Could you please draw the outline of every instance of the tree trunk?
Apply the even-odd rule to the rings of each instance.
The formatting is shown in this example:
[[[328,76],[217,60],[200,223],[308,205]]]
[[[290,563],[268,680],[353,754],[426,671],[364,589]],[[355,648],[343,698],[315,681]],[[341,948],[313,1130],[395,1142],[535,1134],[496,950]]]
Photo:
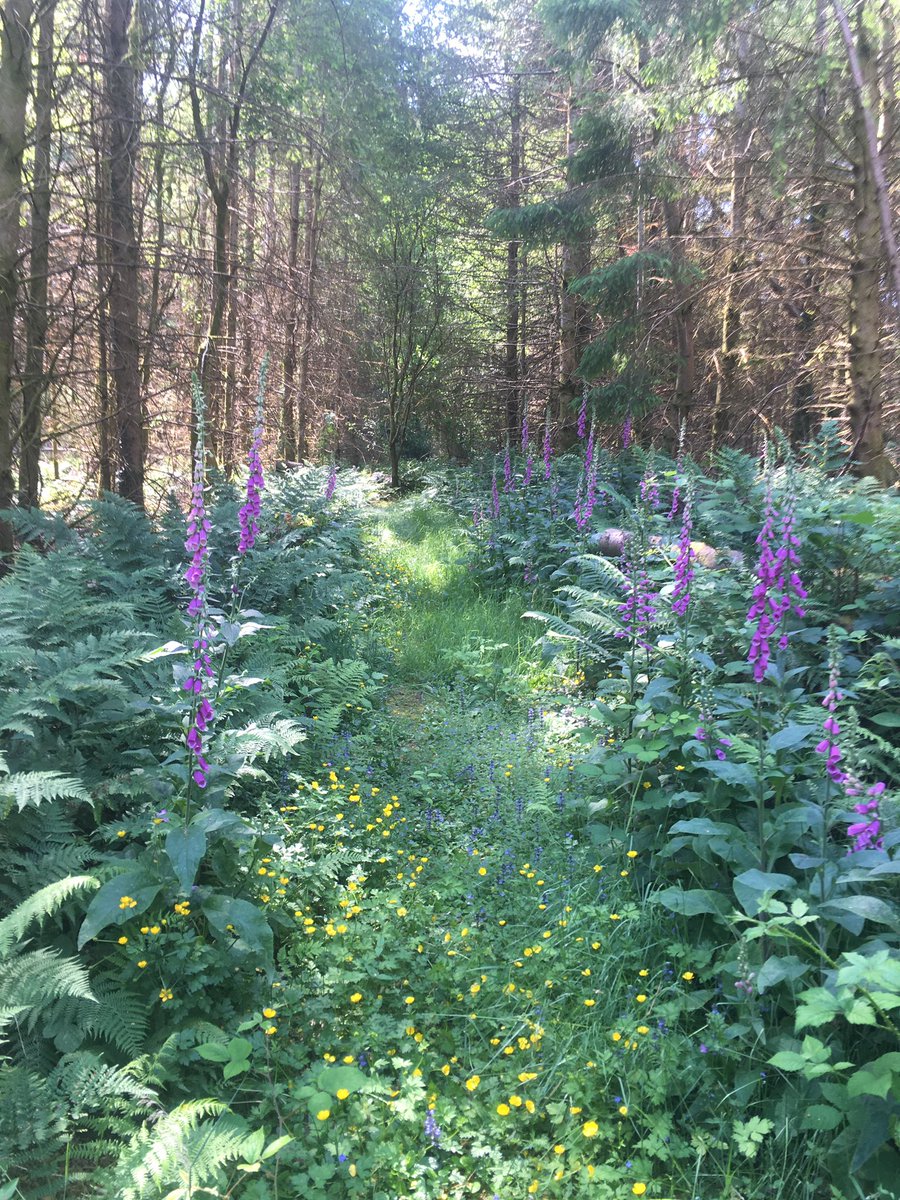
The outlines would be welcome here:
[[[730,224],[725,267],[726,283],[722,317],[712,439],[713,448],[717,447],[735,404],[737,368],[740,360],[739,348],[742,332],[741,276],[746,266],[746,254],[744,242],[748,194],[751,171],[750,150],[754,134],[754,126],[746,99],[741,94],[735,103],[732,143],[732,178],[730,200]],[[745,77],[747,64],[746,33],[739,31],[735,65],[738,76]]]
[[[518,240],[510,240],[507,245],[506,290],[506,333],[504,363],[505,397],[505,427],[507,435],[514,439],[517,435],[520,420],[519,373],[518,345],[520,308],[519,299],[519,264],[520,244]],[[510,104],[510,164],[507,208],[518,209],[521,199],[522,143],[520,89],[520,82],[517,76],[513,80]]]
[[[792,421],[792,439],[796,445],[805,442],[812,437],[815,427],[816,392],[814,370],[821,302],[822,274],[820,263],[828,205],[819,196],[825,165],[825,133],[828,99],[826,80],[822,78],[817,86],[814,110],[814,127],[810,175],[813,196],[806,219],[804,293],[801,313],[796,322],[801,359],[793,390]],[[827,49],[825,10],[826,0],[817,0],[816,25],[816,53],[823,60]]]
[[[31,246],[28,306],[26,313],[26,342],[25,371],[22,381],[22,414],[19,465],[19,503],[24,507],[35,507],[39,504],[42,407],[46,386],[44,367],[48,317],[49,226],[50,222],[51,186],[50,168],[55,0],[46,0],[38,15],[37,81],[35,93],[34,161],[31,209]]]
[[[281,455],[287,461],[296,461],[297,455],[295,385],[297,358],[297,339],[299,294],[298,262],[300,215],[300,193],[302,170],[300,162],[293,162],[290,168],[288,248],[288,308],[285,332],[285,347],[283,363],[283,388],[281,442]]]
[[[561,450],[571,446],[575,440],[577,417],[577,400],[583,390],[584,382],[576,375],[582,352],[590,338],[590,319],[587,307],[581,298],[570,291],[571,284],[588,273],[590,266],[590,235],[574,236],[562,246],[562,288],[560,300],[560,379],[558,393],[558,414]],[[579,149],[573,130],[578,117],[578,106],[570,90],[567,101],[566,156],[570,163]],[[569,187],[573,186],[571,165],[567,172]]]
[[[18,261],[20,245],[20,216],[22,197],[22,165],[26,141],[25,126],[31,74],[31,26],[33,7],[31,0],[6,0],[0,23],[0,509],[8,509],[12,504],[14,489],[13,462],[13,379],[15,363],[15,324],[18,284]],[[7,523],[0,521],[0,557],[9,554],[13,548],[13,531]]]
[[[304,244],[305,262],[303,292],[303,331],[298,384],[298,456],[302,459],[308,456],[309,395],[310,358],[313,334],[315,289],[318,258],[318,247],[320,230],[319,219],[323,172],[323,159],[321,149],[315,152],[312,178],[307,176],[305,192],[305,235]]]
[[[852,444],[852,456],[856,473],[865,476],[873,476],[883,483],[895,482],[896,473],[885,451],[882,419],[881,284],[885,249],[877,186],[868,134],[869,98],[877,96],[877,75],[875,57],[865,30],[860,21],[855,52],[863,83],[854,106],[852,155],[854,216],[853,229],[853,255],[850,280],[850,326],[849,335],[852,393],[847,408]]]
[[[682,265],[684,260],[683,242],[686,205],[683,201],[665,200],[663,206],[669,254],[672,263],[674,304],[671,315],[674,347],[676,358],[676,374],[673,401],[678,425],[687,420],[694,403],[696,394],[696,349],[693,313],[693,297],[683,279]]]
[[[139,108],[140,79],[135,70],[130,39],[132,0],[108,0],[106,14],[106,112],[109,130],[109,218],[110,254],[109,305],[110,325],[110,372],[113,379],[121,465],[118,483],[119,494],[142,508],[144,503],[144,425],[141,399],[138,308],[139,258],[134,219],[134,190],[139,139]]]

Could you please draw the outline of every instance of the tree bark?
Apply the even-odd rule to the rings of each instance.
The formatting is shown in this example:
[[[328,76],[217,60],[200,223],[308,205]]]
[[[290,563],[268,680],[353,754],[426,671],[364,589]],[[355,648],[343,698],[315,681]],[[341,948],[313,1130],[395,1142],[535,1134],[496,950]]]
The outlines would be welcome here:
[[[109,227],[110,263],[109,296],[110,369],[114,386],[117,430],[121,460],[118,484],[119,494],[142,508],[144,504],[144,425],[140,380],[139,317],[139,254],[135,230],[134,193],[139,137],[139,105],[140,78],[135,69],[131,39],[132,0],[108,0],[106,12],[106,111],[109,133]]]
[[[7,0],[0,12],[0,509],[10,508],[13,498],[13,378],[15,371],[16,306],[19,283],[19,220],[22,204],[22,158],[25,152],[25,114],[31,82],[31,23],[34,7],[30,0]],[[13,549],[13,529],[4,521],[0,521],[0,556],[7,556]]]
[[[308,456],[309,397],[310,360],[313,335],[315,294],[320,230],[320,207],[323,178],[323,155],[320,147],[314,152],[312,174],[307,176],[305,190],[304,272],[303,287],[303,325],[297,396],[298,457],[302,459]]]
[[[506,291],[506,331],[504,360],[505,402],[505,427],[508,438],[516,438],[520,420],[519,371],[518,349],[520,308],[519,287],[519,265],[520,243],[517,239],[507,242]],[[507,207],[514,210],[520,207],[521,199],[522,143],[520,88],[520,81],[517,75],[513,80],[510,102],[510,159]]]
[[[588,273],[590,266],[591,240],[588,234],[570,237],[562,246],[562,288],[560,300],[560,376],[558,392],[558,416],[560,449],[566,449],[574,443],[576,434],[577,400],[585,386],[577,373],[582,352],[590,338],[590,315],[582,298],[570,291],[571,284]],[[566,140],[566,156],[570,165],[578,149],[574,128],[578,116],[578,104],[570,90],[567,101]],[[571,164],[567,170],[567,183],[573,187]]]
[[[22,413],[19,464],[19,505],[35,508],[39,503],[42,406],[46,388],[44,367],[48,320],[49,235],[51,195],[51,151],[54,23],[56,0],[46,0],[38,15],[37,80],[35,94],[34,160],[31,208],[31,248],[26,329],[25,370],[22,381]]]
[[[854,216],[850,292],[849,364],[852,383],[852,393],[847,408],[854,468],[859,475],[874,477],[884,484],[896,481],[896,473],[885,451],[882,417],[881,279],[885,252],[891,253],[884,240],[884,225],[881,217],[876,162],[869,137],[871,118],[868,99],[877,97],[877,67],[873,50],[860,20],[857,43],[853,48],[855,65],[854,76],[858,71],[861,84],[856,93],[852,126],[853,136],[852,154]]]
[[[290,167],[288,245],[288,307],[285,334],[285,347],[283,363],[283,389],[281,435],[281,456],[287,461],[295,461],[297,457],[295,379],[297,361],[298,295],[298,269],[300,214],[300,197],[302,170],[300,162],[293,162]]]
[[[804,290],[802,306],[796,325],[799,344],[800,363],[793,389],[792,420],[792,439],[795,444],[806,442],[812,437],[815,427],[816,393],[814,367],[821,304],[822,274],[820,263],[828,206],[819,193],[825,165],[825,134],[828,106],[828,90],[824,78],[819,81],[816,91],[814,110],[814,124],[810,176],[813,193],[806,220]],[[825,0],[817,0],[816,23],[816,54],[823,60],[827,49]]]
[[[735,103],[732,142],[732,178],[730,194],[730,223],[725,266],[726,284],[722,315],[712,440],[713,447],[717,447],[735,401],[737,369],[740,359],[740,345],[742,330],[741,278],[747,259],[744,243],[748,195],[751,171],[750,151],[754,133],[754,124],[746,98],[741,94]],[[747,58],[746,33],[739,31],[734,66],[739,77],[746,77]]]

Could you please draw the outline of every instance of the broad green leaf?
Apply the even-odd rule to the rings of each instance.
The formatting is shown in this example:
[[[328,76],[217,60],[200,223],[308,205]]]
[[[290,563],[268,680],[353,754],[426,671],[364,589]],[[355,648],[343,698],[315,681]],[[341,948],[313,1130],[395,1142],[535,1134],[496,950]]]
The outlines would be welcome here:
[[[360,1090],[367,1081],[367,1076],[355,1066],[349,1065],[344,1065],[326,1068],[318,1075],[318,1084],[321,1089],[335,1095],[341,1090],[346,1090],[352,1093]]]
[[[698,763],[697,767],[708,772],[717,778],[725,782],[753,793],[753,795],[746,795],[747,799],[755,798],[755,790],[757,785],[756,776],[749,766],[726,759],[724,760],[712,759]]]
[[[223,1078],[226,1080],[230,1079],[243,1072],[249,1069],[250,1063],[248,1059],[240,1059],[238,1060],[232,1060],[225,1064],[223,1070]]]
[[[262,1160],[266,1160],[272,1157],[295,1139],[292,1135],[282,1135],[267,1145],[261,1155]]]
[[[202,911],[213,928],[222,936],[233,938],[233,949],[271,959],[273,948],[273,935],[265,915],[260,908],[250,902],[215,892],[202,901]]]
[[[198,868],[206,849],[207,840],[205,832],[194,824],[185,827],[176,825],[170,828],[166,837],[165,847],[167,855],[177,878],[181,892],[188,894],[195,881]]]
[[[753,917],[759,912],[759,902],[764,894],[788,890],[795,886],[795,880],[790,876],[778,873],[766,872],[753,868],[735,877],[733,887],[735,894],[747,913]]]
[[[696,889],[685,891],[677,887],[669,887],[655,894],[653,901],[685,916],[692,916],[707,913],[725,916],[731,907],[726,896],[710,890]]]
[[[795,1071],[802,1071],[806,1065],[807,1061],[804,1055],[794,1051],[785,1050],[777,1053],[767,1061],[769,1064],[781,1070],[790,1072]]]
[[[161,882],[155,880],[144,871],[138,868],[121,873],[103,885],[93,898],[88,908],[80,930],[77,944],[79,949],[110,925],[123,925],[145,911],[154,901],[161,888]],[[136,903],[123,908],[121,903],[125,898]]]
[[[826,1132],[834,1130],[844,1119],[844,1114],[839,1110],[828,1105],[812,1105],[804,1111],[800,1127],[805,1130],[812,1130]]]
[[[219,1063],[225,1063],[231,1060],[231,1056],[228,1050],[222,1043],[212,1042],[200,1044],[196,1047],[198,1054],[207,1061]]]
[[[820,725],[803,725],[792,723],[770,736],[767,742],[767,750],[774,754],[781,750],[790,749],[800,745],[814,733],[820,732]]]

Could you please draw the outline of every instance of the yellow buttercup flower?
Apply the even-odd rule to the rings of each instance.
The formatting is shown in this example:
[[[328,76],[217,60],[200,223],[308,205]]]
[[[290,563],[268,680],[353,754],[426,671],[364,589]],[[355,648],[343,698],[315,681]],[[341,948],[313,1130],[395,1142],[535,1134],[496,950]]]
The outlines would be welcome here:
[[[589,1120],[582,1125],[582,1134],[587,1138],[593,1138],[599,1133],[599,1125],[594,1120]]]
[[[647,1190],[647,1185],[642,1182],[635,1182],[632,1187],[632,1193],[637,1196],[640,1196],[645,1194]]]
[[[266,1008],[261,1011],[264,1018],[270,1019],[274,1018],[277,1014],[277,1010],[273,1008]]]
[[[496,1110],[499,1115],[504,1116],[509,1115],[511,1110],[508,1104],[504,1103],[500,1103],[496,1106]]]
[[[133,908],[137,906],[137,901],[133,898],[129,896],[121,896],[119,903],[119,907],[121,910],[125,910]]]
[[[125,945],[128,943],[128,939],[126,936],[118,937],[118,945]]]
[[[682,978],[686,981],[690,982],[695,978],[693,971],[687,971],[682,974]]]
[[[350,1003],[355,1004],[360,1002],[363,998],[361,992],[354,992],[350,997]]]
[[[465,1086],[469,1091],[474,1092],[478,1087],[481,1081],[479,1076],[475,1074],[465,1081]]]
[[[327,1120],[330,1116],[330,1110],[326,1109],[322,1109],[317,1112],[316,1115],[317,1120],[323,1121]]]
[[[338,1089],[336,1093],[337,1099],[341,1100],[345,1100],[349,1097],[350,1093],[348,1089]]]

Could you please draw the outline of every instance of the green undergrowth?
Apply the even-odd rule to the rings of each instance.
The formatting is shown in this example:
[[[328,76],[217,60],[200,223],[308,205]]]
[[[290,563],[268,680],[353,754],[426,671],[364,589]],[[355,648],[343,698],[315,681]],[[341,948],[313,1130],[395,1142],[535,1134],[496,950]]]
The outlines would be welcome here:
[[[469,555],[455,512],[435,501],[418,496],[380,508],[368,524],[367,539],[373,562],[374,582],[388,583],[395,574],[399,582],[390,584],[387,591],[403,586],[405,602],[388,605],[379,622],[377,637],[391,652],[395,681],[413,685],[445,684],[461,678],[473,682],[485,693],[521,696],[547,678],[534,647],[537,631],[521,618],[530,597],[510,587],[500,592],[485,589]]]

